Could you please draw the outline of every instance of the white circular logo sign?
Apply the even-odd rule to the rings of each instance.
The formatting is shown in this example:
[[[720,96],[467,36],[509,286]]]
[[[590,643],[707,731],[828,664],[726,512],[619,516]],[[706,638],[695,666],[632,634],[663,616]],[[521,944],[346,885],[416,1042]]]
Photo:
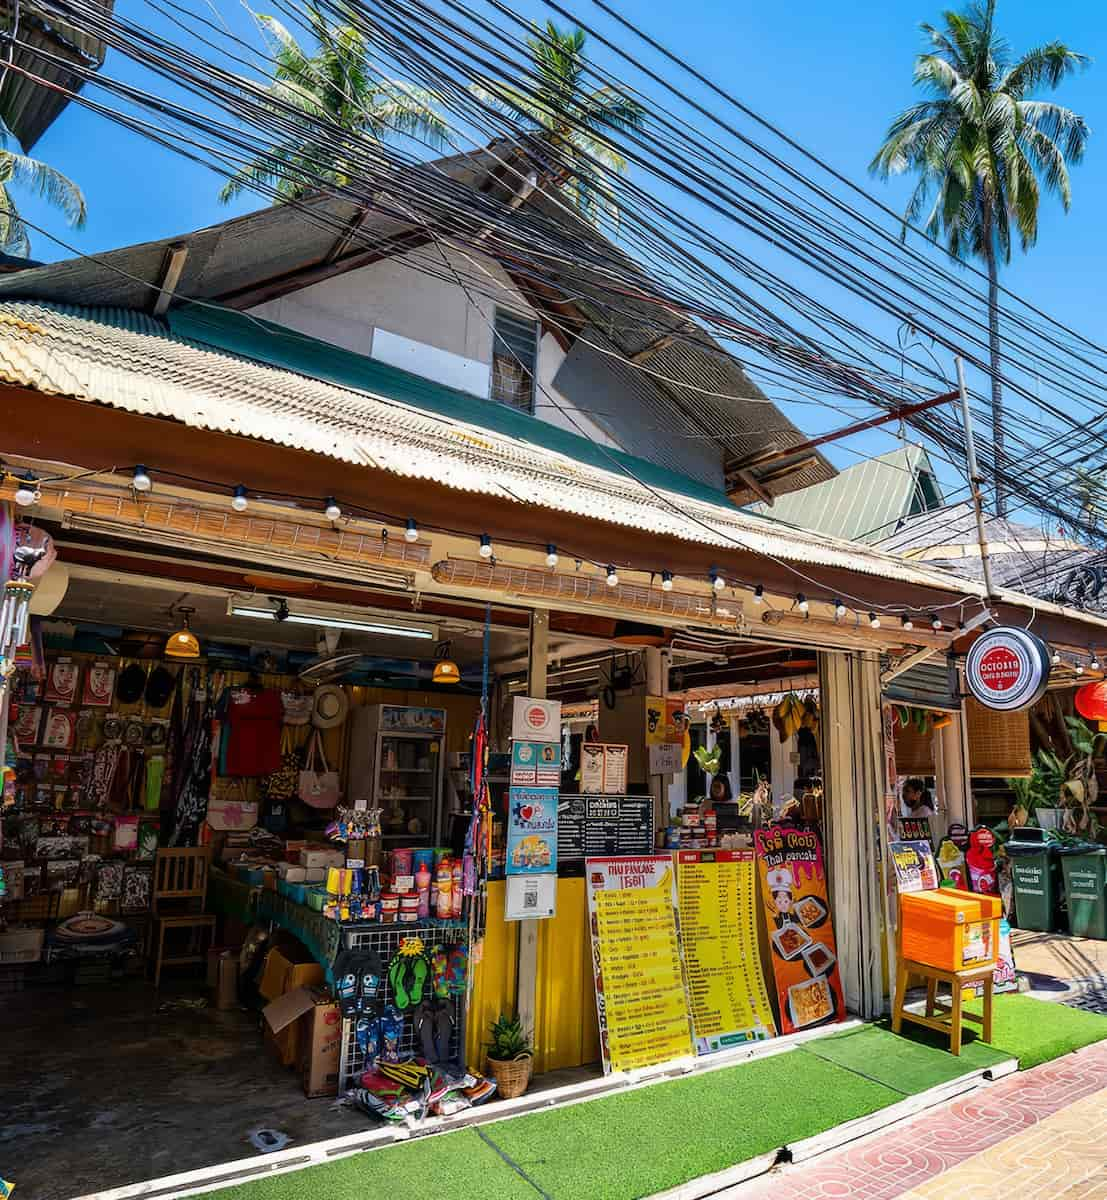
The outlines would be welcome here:
[[[1051,660],[1048,649],[1038,637],[1019,627],[998,627],[980,636],[970,649],[966,659],[965,676],[971,694],[986,707],[1003,711],[1019,711],[1029,707],[1043,696],[1047,688]]]

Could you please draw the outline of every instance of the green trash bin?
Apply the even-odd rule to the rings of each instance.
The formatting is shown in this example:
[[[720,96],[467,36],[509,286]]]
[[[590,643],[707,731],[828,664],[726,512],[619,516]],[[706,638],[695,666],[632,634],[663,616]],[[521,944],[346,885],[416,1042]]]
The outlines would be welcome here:
[[[1025,826],[1016,830],[1004,848],[1011,860],[1015,913],[1014,926],[1023,930],[1048,932],[1066,929],[1062,906],[1064,897],[1062,871],[1058,852],[1060,841],[1054,831]]]
[[[1064,847],[1060,850],[1069,918],[1070,931],[1073,935],[1107,940],[1107,849],[1089,842]]]

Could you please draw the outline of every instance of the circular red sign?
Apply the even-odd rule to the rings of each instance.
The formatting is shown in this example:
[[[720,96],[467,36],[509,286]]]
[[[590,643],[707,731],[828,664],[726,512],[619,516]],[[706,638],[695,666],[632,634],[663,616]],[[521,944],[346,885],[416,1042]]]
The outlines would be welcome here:
[[[527,711],[527,721],[531,728],[535,730],[541,730],[548,724],[549,714],[547,710],[540,706],[534,705]]]
[[[1023,669],[1019,658],[1009,646],[996,646],[985,653],[981,658],[978,665],[978,677],[982,684],[991,691],[1006,692],[1017,684]]]

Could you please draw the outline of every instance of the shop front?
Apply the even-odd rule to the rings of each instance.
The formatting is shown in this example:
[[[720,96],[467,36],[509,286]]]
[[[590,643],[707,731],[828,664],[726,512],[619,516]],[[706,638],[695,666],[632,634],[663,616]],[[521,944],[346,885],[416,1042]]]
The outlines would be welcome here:
[[[164,1168],[137,1134],[191,1103],[185,1166],[199,1167],[269,1148],[259,1130],[314,1141],[496,1103],[495,1025],[509,1064],[523,1048],[507,1027],[517,1016],[538,1088],[565,1075],[618,1073],[733,1051],[888,1008],[887,732],[881,700],[890,663],[957,650],[961,631],[948,620],[918,628],[904,617],[963,604],[962,582],[795,532],[768,537],[753,519],[700,505],[724,531],[711,546],[609,473],[580,470],[562,491],[563,464],[494,435],[466,440],[442,426],[443,460],[425,479],[178,423],[172,442],[150,417],[86,405],[80,439],[42,448],[40,431],[15,425],[2,499],[14,541],[47,552],[9,592],[4,697],[11,736],[3,818],[2,971],[31,1053],[20,1060],[28,1125],[35,1124],[32,1080],[47,1062],[69,1139],[30,1146],[59,1172],[86,1163],[85,1192],[123,1181],[84,1142],[89,1078],[131,1117],[112,1149],[146,1179]],[[160,1082],[133,1111],[123,1081],[136,1073]],[[109,446],[112,462],[160,460],[159,469],[102,467]],[[819,580],[818,594],[796,592],[798,574]],[[503,1073],[500,1096],[519,1086],[519,1070]],[[28,622],[15,601],[33,587]],[[249,446],[250,482],[236,482]],[[337,1111],[317,1097],[350,1097]]]

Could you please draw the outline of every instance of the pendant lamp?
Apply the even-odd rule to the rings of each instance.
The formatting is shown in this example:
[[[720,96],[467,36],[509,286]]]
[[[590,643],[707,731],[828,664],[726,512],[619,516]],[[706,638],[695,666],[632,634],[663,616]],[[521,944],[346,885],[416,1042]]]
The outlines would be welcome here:
[[[182,606],[178,608],[182,621],[182,629],[170,635],[165,646],[165,653],[167,657],[186,659],[195,659],[200,657],[200,648],[198,640],[189,625],[190,614],[194,612],[194,608]]]
[[[435,652],[436,660],[431,681],[435,684],[452,685],[460,684],[461,674],[457,663],[450,658],[450,642],[442,642],[437,645]]]

